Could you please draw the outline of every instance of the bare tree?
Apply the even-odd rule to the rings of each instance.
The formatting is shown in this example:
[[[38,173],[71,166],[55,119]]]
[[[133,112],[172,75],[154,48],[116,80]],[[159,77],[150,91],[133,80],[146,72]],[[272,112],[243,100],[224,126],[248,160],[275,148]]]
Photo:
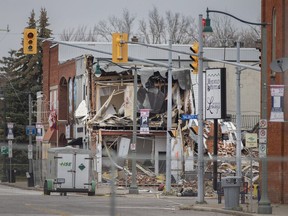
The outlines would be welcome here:
[[[124,9],[121,17],[112,16],[107,19],[109,20],[101,20],[91,29],[90,29],[87,34],[87,26],[79,26],[76,30],[72,29],[68,30],[64,30],[61,35],[61,39],[67,41],[67,40],[82,41],[97,41],[102,40],[107,41],[111,41],[111,36],[113,32],[123,32],[128,33],[128,36],[132,34],[132,29],[133,23],[136,17],[130,14],[128,10]]]
[[[226,16],[214,16],[213,23],[213,34],[204,41],[204,45],[206,46],[213,47],[229,47],[234,46],[234,42],[238,39],[237,29],[236,28],[232,23],[231,18]]]
[[[94,30],[98,36],[106,41],[111,41],[111,37],[113,32],[124,32],[128,34],[128,38],[132,33],[132,29],[134,21],[136,17],[135,16],[130,14],[130,12],[126,9],[124,9],[122,15],[123,16],[119,18],[115,16],[113,16],[108,18],[108,21],[104,20],[99,21],[94,27]]]
[[[87,26],[81,25],[83,26],[79,26],[76,31],[74,36],[74,40],[77,41],[85,41],[86,37],[86,34]]]
[[[134,35],[139,37],[141,41],[150,44],[156,44],[167,43],[170,38],[173,43],[184,44],[188,44],[198,40],[198,28],[193,18],[189,16],[185,16],[180,13],[174,13],[170,11],[166,12],[165,16],[161,16],[157,8],[153,7],[151,11],[149,11],[147,20],[143,19],[139,21],[138,30],[133,33],[133,26],[135,22],[136,16],[131,14],[127,9],[124,9],[122,14],[120,17],[112,16],[105,20],[101,20],[91,29],[87,30],[87,26],[79,26],[76,30],[72,29],[64,30],[61,36],[61,39],[67,41],[71,40],[78,41],[111,41],[113,31],[114,32],[123,32],[128,33],[128,37]],[[213,47],[233,47],[235,42],[239,39],[243,42],[245,47],[255,47],[255,40],[260,38],[260,28],[252,28],[254,27],[239,30],[232,22],[230,17],[226,16],[212,16],[213,33],[210,37],[205,37],[204,42],[204,46]]]
[[[195,36],[196,32],[193,27],[195,27],[196,26],[193,19],[190,17],[180,16],[179,12],[174,14],[170,11],[169,10],[166,14],[167,26],[167,30],[169,38],[174,42],[172,43],[185,44],[190,43],[195,40]]]
[[[60,34],[60,39],[64,41],[69,41],[73,40],[74,34],[74,29],[64,29],[61,35]]]
[[[213,34],[204,40],[204,45],[210,47],[234,47],[236,43],[239,39],[242,45],[243,43],[244,47],[255,47],[255,41],[260,38],[260,28],[256,27],[250,26],[251,28],[240,29],[240,30],[234,25],[233,24],[230,17],[224,16],[217,16],[217,15],[213,17]]]
[[[145,20],[140,20],[139,23],[139,27],[140,35],[144,37],[143,39],[144,39],[146,43],[150,44],[150,39],[149,32],[147,28],[147,24],[146,24]]]
[[[173,14],[170,10],[166,12],[166,16],[165,18],[159,15],[158,9],[155,6],[149,13],[148,19],[147,23],[143,18],[139,23],[139,28],[140,34],[144,39],[146,43],[155,43],[153,44],[167,43],[170,37],[173,43],[185,44],[190,43],[195,40],[195,32],[196,34],[194,20],[190,17],[186,17],[178,13]]]
[[[255,48],[256,46],[256,41],[261,38],[261,34],[260,27],[254,27],[250,26],[251,28],[246,29],[242,30],[239,34],[240,41],[242,41],[243,42],[245,47]]]
[[[157,44],[158,44],[162,43],[162,39],[166,38],[165,37],[165,29],[164,18],[160,16],[157,8],[155,6],[152,11],[149,12],[149,25],[150,31],[152,34],[152,43]]]

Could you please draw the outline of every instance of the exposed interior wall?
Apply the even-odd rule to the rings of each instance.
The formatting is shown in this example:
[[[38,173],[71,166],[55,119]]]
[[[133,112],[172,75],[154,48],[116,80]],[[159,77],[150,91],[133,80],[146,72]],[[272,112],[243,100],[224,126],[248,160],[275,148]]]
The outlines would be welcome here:
[[[166,154],[165,155],[162,153],[166,153],[166,141],[166,137],[162,137],[156,136],[155,139],[155,166],[154,164],[155,174],[158,175],[159,175],[161,170],[161,172],[162,173],[163,173],[162,171],[165,170],[166,170]],[[164,158],[162,157],[165,156]],[[164,160],[164,165],[163,163]]]

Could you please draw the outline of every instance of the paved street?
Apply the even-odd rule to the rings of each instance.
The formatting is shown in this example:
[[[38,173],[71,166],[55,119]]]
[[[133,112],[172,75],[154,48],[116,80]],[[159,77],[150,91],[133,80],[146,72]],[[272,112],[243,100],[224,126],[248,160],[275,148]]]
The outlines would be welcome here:
[[[37,187],[28,187],[26,182],[18,182],[14,183],[0,183],[0,215],[19,215],[23,216],[28,215],[86,215],[109,216],[135,215],[139,216],[154,215],[166,216],[175,215],[193,215],[222,216],[226,215],[261,216],[257,212],[258,205],[257,200],[253,200],[252,213],[248,213],[250,208],[248,199],[246,204],[242,204],[243,211],[230,211],[224,209],[224,197],[219,205],[217,199],[213,198],[205,198],[206,204],[196,204],[197,197],[188,197],[164,196],[154,188],[139,188],[139,195],[128,194],[128,189],[116,187],[115,196],[115,205],[111,205],[112,201],[111,191],[109,185],[105,184],[99,185],[96,190],[96,196],[90,197],[86,194],[70,193],[66,196],[61,196],[57,193],[51,193],[51,196],[44,196],[42,188]],[[272,215],[282,216],[287,215],[288,209],[288,205],[278,205],[272,205],[273,209]]]
[[[61,196],[57,193],[51,194],[51,196],[45,196],[41,190],[32,190],[16,188],[4,185],[0,185],[0,201],[1,215],[98,215],[104,216],[112,215],[111,201],[111,197],[106,195],[100,196],[89,197],[85,194],[70,193],[66,196]],[[116,195],[115,200],[114,211],[116,216],[127,215],[163,215],[167,216],[172,215],[208,215],[221,216],[225,214],[219,213],[208,212],[202,211],[203,212],[188,210],[180,210],[179,207],[184,204],[188,204],[193,200],[186,198],[179,198],[175,197],[167,198],[160,197],[153,194],[146,194],[144,195],[132,195],[128,196],[120,195]]]

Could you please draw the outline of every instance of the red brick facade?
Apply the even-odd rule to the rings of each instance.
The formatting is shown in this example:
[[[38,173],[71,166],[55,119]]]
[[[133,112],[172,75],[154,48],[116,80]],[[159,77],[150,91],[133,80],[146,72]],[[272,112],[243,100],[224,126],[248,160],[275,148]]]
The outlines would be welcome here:
[[[287,44],[288,36],[288,0],[262,0],[262,22],[270,23],[267,26],[267,71],[266,70],[267,77],[268,95],[267,114],[268,120],[270,119],[271,105],[270,85],[277,84],[285,84],[284,109],[284,115],[286,122],[288,119],[288,92],[287,88],[288,84],[287,73],[276,73],[275,77],[271,76],[272,72],[269,66],[272,61],[279,58],[288,57],[288,42]],[[287,159],[288,155],[288,123],[270,122],[268,124],[267,148],[268,160],[268,194],[269,198],[272,203],[288,203],[288,184],[286,183],[288,178],[288,163]],[[275,33],[273,39],[273,27]]]
[[[69,79],[74,79],[76,72],[76,67],[75,60],[68,61],[62,64],[59,64],[58,59],[58,45],[51,47],[51,43],[47,41],[43,43],[43,89],[44,101],[43,105],[45,111],[50,111],[49,103],[50,99],[50,87],[57,87],[58,91],[58,95],[57,96],[59,100],[58,120],[64,120],[68,120],[68,83]],[[65,132],[65,125],[60,121],[58,121],[58,129],[59,129],[58,133],[59,143],[58,141],[59,146],[64,146],[67,141],[64,136]],[[45,125],[45,129],[48,130],[49,126],[48,125],[48,114],[42,116],[42,121]],[[53,139],[57,139],[56,136],[46,137],[52,145],[56,145],[57,141]]]

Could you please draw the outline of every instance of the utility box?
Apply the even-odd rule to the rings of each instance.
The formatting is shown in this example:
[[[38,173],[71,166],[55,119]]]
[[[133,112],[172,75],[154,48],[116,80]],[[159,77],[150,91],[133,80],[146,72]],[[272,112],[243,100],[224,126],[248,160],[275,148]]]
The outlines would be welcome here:
[[[240,208],[239,204],[239,200],[241,181],[241,177],[233,176],[228,176],[230,177],[226,177],[222,178],[221,185],[223,187],[224,191],[225,209],[230,210],[239,210]]]
[[[68,146],[66,147],[52,148],[48,149],[47,174],[46,179],[44,183],[44,194],[49,196],[51,192],[58,192],[62,195],[67,195],[67,192],[87,192],[89,196],[95,195],[95,191],[96,185],[93,174],[93,158],[91,155],[91,151],[89,150],[79,149]]]

